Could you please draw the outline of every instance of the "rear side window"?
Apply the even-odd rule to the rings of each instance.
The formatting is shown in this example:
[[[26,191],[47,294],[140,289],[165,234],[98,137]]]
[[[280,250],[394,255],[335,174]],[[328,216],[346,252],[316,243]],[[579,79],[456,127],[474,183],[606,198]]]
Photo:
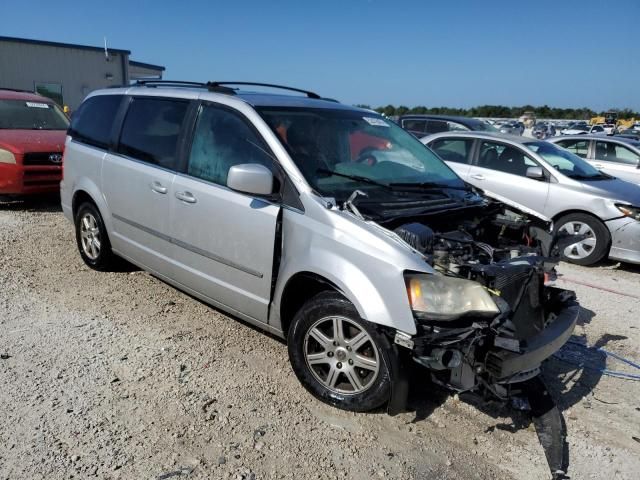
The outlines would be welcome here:
[[[139,160],[173,170],[177,169],[178,159],[178,141],[189,104],[187,101],[153,98],[134,98],[128,109],[123,125],[118,147],[118,152]]]
[[[92,97],[86,100],[73,115],[68,134],[74,138],[74,140],[103,149],[108,149],[113,123],[122,99],[122,95],[101,95]]]
[[[460,163],[468,163],[470,157],[470,153],[473,142],[471,139],[438,139],[431,143],[430,147],[435,151],[438,156],[444,160]]]

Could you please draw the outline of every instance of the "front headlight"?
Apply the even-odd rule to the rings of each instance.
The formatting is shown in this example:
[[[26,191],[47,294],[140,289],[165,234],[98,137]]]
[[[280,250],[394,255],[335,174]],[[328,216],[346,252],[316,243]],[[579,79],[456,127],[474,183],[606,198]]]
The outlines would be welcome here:
[[[465,315],[474,314],[480,316],[494,316],[499,313],[499,309],[485,288],[478,283],[469,280],[446,276],[441,274],[405,274],[405,280],[411,308],[417,318],[432,320],[454,320]]]
[[[0,163],[15,164],[16,162],[15,156],[12,152],[2,149],[0,149]]]
[[[627,205],[620,204],[616,204],[616,207],[626,216],[634,219],[635,220],[640,221],[640,208]]]

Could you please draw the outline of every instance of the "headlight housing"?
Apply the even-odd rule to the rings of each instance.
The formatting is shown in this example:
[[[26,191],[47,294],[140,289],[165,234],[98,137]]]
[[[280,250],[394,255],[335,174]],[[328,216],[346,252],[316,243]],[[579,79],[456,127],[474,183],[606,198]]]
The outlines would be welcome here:
[[[477,282],[438,274],[429,274],[407,273],[405,279],[410,304],[416,318],[421,319],[441,321],[455,320],[463,316],[472,314],[487,317],[492,317],[501,312],[487,290]]]
[[[620,204],[616,204],[617,209],[621,212],[626,216],[634,219],[635,220],[640,221],[640,208],[628,205]]]
[[[16,164],[16,162],[15,155],[11,152],[7,150],[1,149],[0,150],[0,163],[12,164]]]

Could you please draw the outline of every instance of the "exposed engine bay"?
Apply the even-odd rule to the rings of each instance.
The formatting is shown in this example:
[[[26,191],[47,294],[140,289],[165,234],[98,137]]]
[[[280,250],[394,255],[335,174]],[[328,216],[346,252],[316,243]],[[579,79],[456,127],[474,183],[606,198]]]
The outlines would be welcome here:
[[[521,396],[530,401],[532,411],[536,412],[536,395],[529,395],[532,384],[538,385],[533,390],[545,389],[539,377],[541,362],[557,351],[572,334],[579,311],[573,292],[550,286],[562,249],[576,239],[553,236],[545,222],[499,203],[493,203],[479,215],[459,215],[437,216],[392,226],[394,232],[404,241],[424,256],[425,260],[438,272],[451,279],[470,280],[480,285],[498,307],[494,311],[468,312],[455,315],[432,314],[414,310],[418,333],[412,338],[411,359],[429,370],[432,381],[456,392],[474,392],[503,400]],[[554,432],[538,432],[540,438],[553,439],[549,445],[543,444],[554,478],[563,478],[561,417],[554,405],[552,411],[546,408],[545,415],[553,415],[554,422],[539,422],[535,424],[553,425]],[[406,286],[410,294],[414,287],[409,279]],[[451,294],[464,296],[467,289]],[[440,296],[448,295],[443,287]]]

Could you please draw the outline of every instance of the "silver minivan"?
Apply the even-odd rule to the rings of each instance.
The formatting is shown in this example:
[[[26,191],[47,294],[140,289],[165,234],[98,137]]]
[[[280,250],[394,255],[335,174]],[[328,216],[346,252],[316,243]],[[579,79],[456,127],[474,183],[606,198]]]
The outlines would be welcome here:
[[[547,285],[564,238],[552,235],[547,219],[481,196],[412,135],[376,113],[324,99],[314,93],[295,89],[287,95],[244,91],[225,83],[141,82],[135,86],[94,91],[75,112],[67,135],[61,191],[63,213],[75,224],[77,246],[84,262],[95,270],[111,270],[121,257],[205,302],[285,339],[294,372],[315,397],[340,408],[362,412],[387,405],[392,412],[402,408],[408,388],[408,364],[420,365],[426,378],[457,391],[476,391],[503,399],[518,391],[517,385],[538,376],[541,362],[558,350],[572,333],[579,310],[571,292]]]
[[[565,258],[576,264],[591,265],[605,258],[640,264],[640,186],[618,179],[598,170],[576,155],[549,142],[523,137],[493,135],[481,132],[454,132],[426,137],[421,140],[436,152],[461,178],[490,195],[513,201],[553,220],[557,231],[575,235],[577,241],[567,246],[564,252]]]

